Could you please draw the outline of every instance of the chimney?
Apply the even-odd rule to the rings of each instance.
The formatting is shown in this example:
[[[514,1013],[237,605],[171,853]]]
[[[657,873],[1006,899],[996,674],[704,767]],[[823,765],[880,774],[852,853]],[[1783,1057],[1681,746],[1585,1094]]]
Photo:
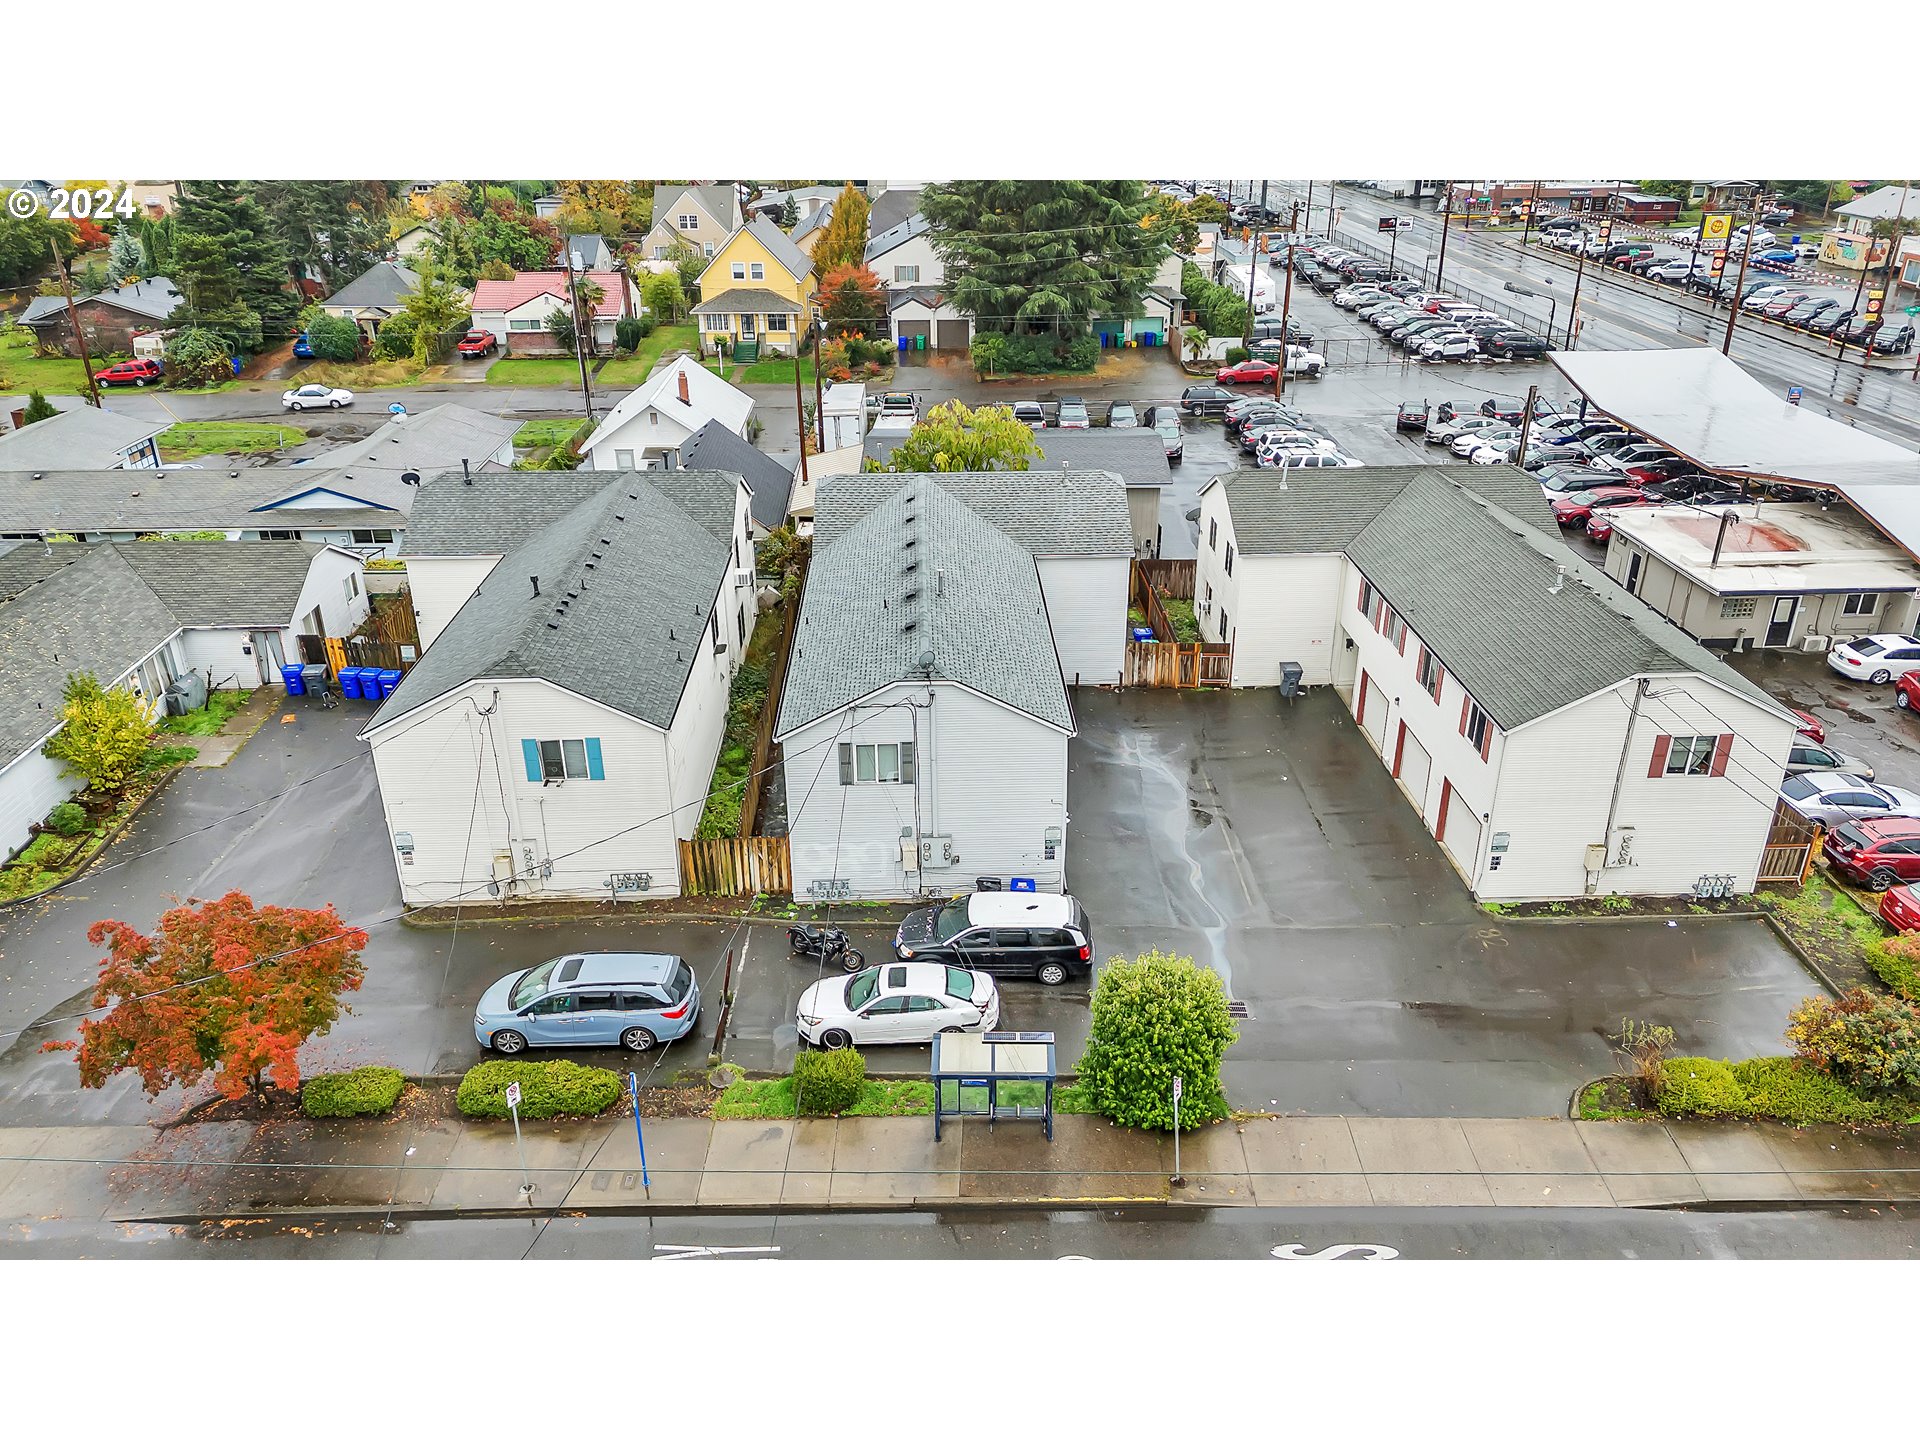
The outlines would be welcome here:
[[[468,459],[464,457],[462,458],[463,480],[463,484],[470,486],[472,484],[470,467]]]
[[[678,397],[681,403],[690,405],[690,397],[687,373],[684,368],[678,372]]]
[[[539,579],[537,575],[529,576],[531,583],[533,596],[537,597],[541,595]]]

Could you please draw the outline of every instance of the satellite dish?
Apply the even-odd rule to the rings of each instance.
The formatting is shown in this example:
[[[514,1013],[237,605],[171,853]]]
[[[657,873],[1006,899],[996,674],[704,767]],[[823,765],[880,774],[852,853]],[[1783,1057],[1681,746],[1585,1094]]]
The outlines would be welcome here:
[[[918,668],[931,673],[935,667],[935,656],[931,650],[921,652],[916,663]]]

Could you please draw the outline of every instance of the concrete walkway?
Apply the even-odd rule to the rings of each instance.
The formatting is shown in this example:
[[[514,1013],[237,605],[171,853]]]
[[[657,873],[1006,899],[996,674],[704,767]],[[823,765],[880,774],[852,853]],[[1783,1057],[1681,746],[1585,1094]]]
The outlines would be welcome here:
[[[524,1126],[524,1175],[510,1124],[361,1122],[190,1125],[159,1133],[146,1126],[11,1128],[0,1132],[0,1222],[209,1218],[298,1211],[399,1211],[444,1215],[532,1207],[577,1210],[929,1209],[973,1205],[1164,1204],[1206,1206],[1557,1206],[1603,1208],[1696,1204],[1920,1201],[1920,1136],[1865,1136],[1836,1127],[1576,1122],[1549,1120],[1263,1117],[1225,1123],[1182,1139],[1183,1187],[1171,1185],[1172,1139],[1120,1129],[1096,1117],[1059,1116],[1051,1145],[1034,1123],[960,1122],[935,1143],[930,1118],[646,1121],[647,1175],[643,1181],[632,1119]]]

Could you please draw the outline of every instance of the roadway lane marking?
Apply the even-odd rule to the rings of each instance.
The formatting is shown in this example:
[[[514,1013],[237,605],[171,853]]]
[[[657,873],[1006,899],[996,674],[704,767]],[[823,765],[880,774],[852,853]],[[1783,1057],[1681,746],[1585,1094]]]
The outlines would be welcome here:
[[[1328,1246],[1318,1251],[1308,1252],[1303,1244],[1289,1243],[1274,1246],[1269,1253],[1272,1258],[1290,1260],[1336,1260],[1352,1255],[1364,1260],[1389,1260],[1399,1258],[1400,1252],[1393,1247],[1368,1243],[1341,1243]]]
[[[717,1258],[728,1255],[770,1255],[780,1253],[781,1247],[777,1245],[755,1246],[719,1246],[660,1244],[656,1243],[653,1248],[657,1252],[668,1252],[654,1255],[653,1260],[660,1261]]]

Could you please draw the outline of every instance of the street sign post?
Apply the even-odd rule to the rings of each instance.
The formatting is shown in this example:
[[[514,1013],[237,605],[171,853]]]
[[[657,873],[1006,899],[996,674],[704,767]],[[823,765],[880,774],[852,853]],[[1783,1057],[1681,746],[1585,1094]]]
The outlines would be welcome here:
[[[506,1089],[505,1096],[513,1121],[516,1140],[516,1150],[523,1176],[521,1191],[522,1197],[530,1203],[535,1188],[528,1173],[525,1159],[519,1115],[522,1092],[520,1082],[512,1082]]]
[[[1174,1172],[1171,1178],[1171,1183],[1176,1186],[1184,1186],[1185,1182],[1181,1167],[1180,1150],[1180,1132],[1179,1111],[1184,1079],[1177,1074],[1173,1079],[1172,1086],[1174,1149]]]
[[[633,1104],[636,1135],[640,1162],[643,1191],[649,1188],[649,1182],[637,1080],[637,1075],[630,1072],[629,1077],[630,1096]]]

